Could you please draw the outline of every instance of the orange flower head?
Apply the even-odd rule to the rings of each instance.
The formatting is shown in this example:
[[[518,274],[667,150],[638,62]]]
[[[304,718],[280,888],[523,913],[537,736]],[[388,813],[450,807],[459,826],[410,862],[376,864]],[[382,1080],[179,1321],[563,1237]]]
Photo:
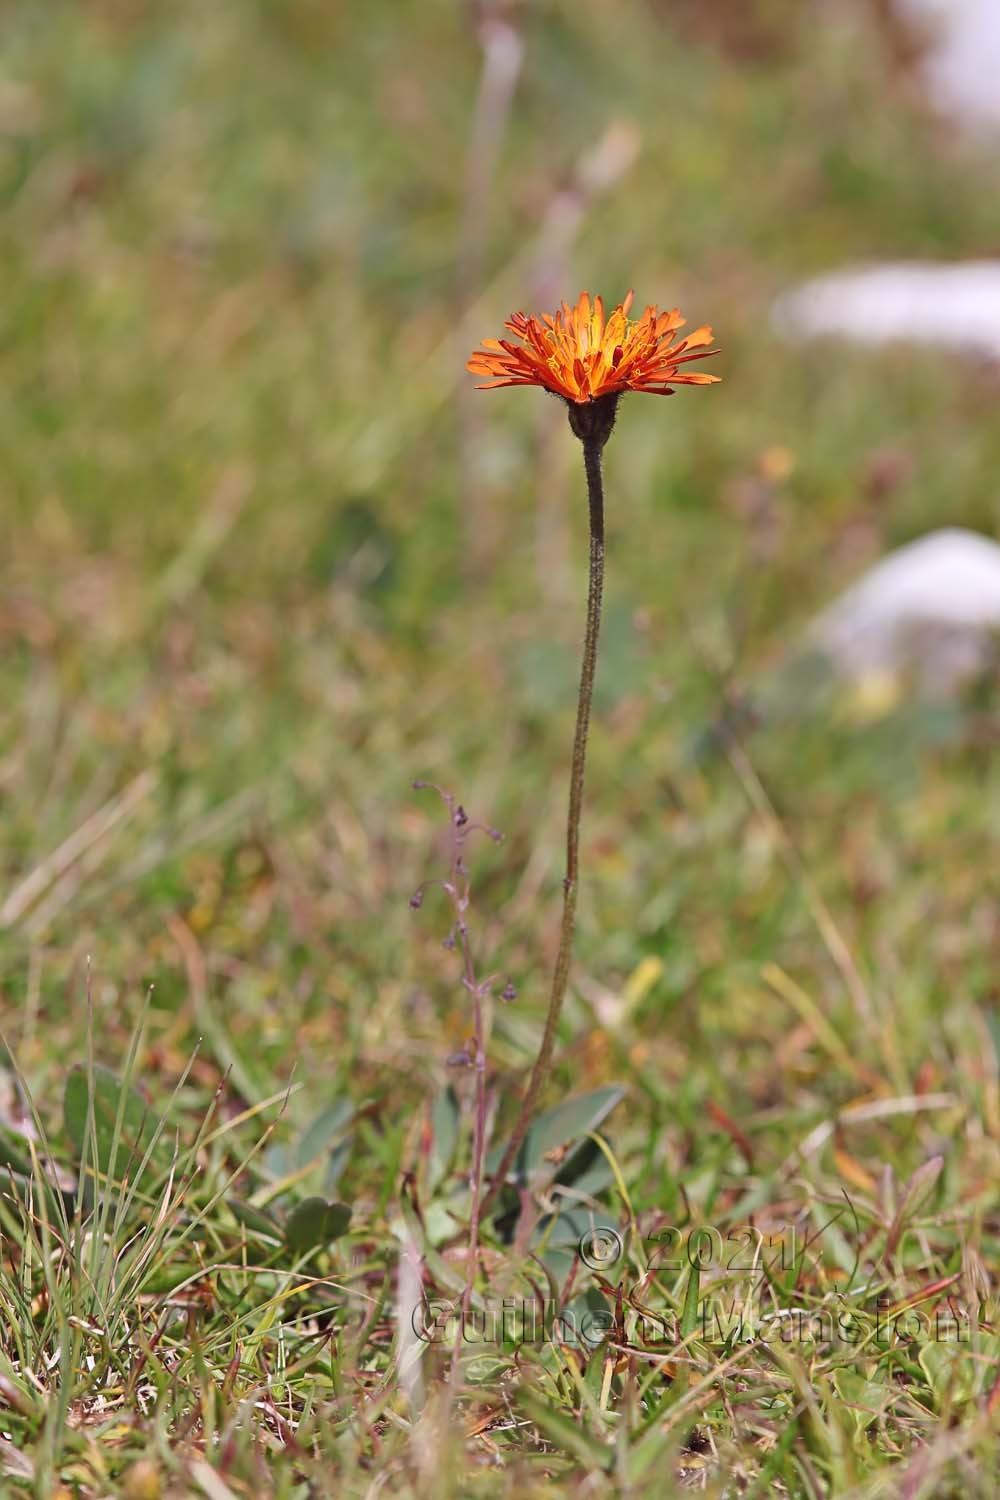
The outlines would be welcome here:
[[[678,309],[662,313],[651,304],[636,321],[628,319],[633,293],[605,319],[603,300],[583,292],[574,308],[564,302],[559,311],[540,319],[516,312],[504,325],[521,343],[487,338],[466,364],[473,374],[491,377],[480,389],[522,385],[539,386],[578,406],[631,391],[671,395],[675,385],[709,385],[720,377],[684,369],[691,362],[719,352],[706,347],[712,343],[712,329],[706,325],[679,339],[676,335],[686,324]]]

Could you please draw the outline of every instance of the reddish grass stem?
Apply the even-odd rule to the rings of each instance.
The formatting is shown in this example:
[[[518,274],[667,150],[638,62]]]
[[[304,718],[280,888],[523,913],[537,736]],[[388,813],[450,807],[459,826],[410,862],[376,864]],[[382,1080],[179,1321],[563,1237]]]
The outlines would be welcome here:
[[[460,911],[457,925],[459,945],[462,953],[465,985],[473,997],[474,1017],[473,1031],[475,1090],[471,1192],[466,1278],[462,1301],[462,1311],[458,1326],[452,1359],[452,1377],[457,1377],[464,1332],[469,1322],[478,1256],[486,1124],[486,1056],[483,1017],[483,990],[476,980],[464,909]],[[461,870],[460,859],[455,862]]]
[[[471,899],[471,883],[464,849],[471,834],[481,832],[497,843],[502,838],[499,832],[483,823],[470,821],[465,809],[452,795],[433,783],[414,782],[416,789],[431,788],[437,792],[448,812],[451,834],[451,855],[448,876],[445,880],[425,882],[411,898],[411,907],[419,908],[426,885],[439,885],[447,897],[453,911],[453,924],[444,946],[460,951],[462,963],[462,984],[473,1000],[473,1035],[471,1056],[468,1045],[452,1060],[474,1068],[475,1085],[472,1165],[470,1175],[471,1196],[466,1276],[456,1339],[452,1355],[452,1379],[457,1380],[464,1329],[468,1326],[475,1280],[480,1238],[481,1208],[487,1117],[485,1003],[499,977],[495,973],[480,981],[477,977],[468,924],[468,915]],[[501,997],[509,1000],[515,993],[508,980]]]

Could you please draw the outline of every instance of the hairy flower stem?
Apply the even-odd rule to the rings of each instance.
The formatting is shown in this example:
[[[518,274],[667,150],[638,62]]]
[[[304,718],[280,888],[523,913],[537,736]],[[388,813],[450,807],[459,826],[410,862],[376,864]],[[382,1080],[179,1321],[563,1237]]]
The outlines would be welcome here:
[[[505,1182],[520,1149],[549,1072],[557,1028],[569,977],[576,912],[579,860],[579,837],[584,787],[586,753],[600,630],[605,556],[602,450],[611,428],[581,438],[588,491],[590,531],[589,578],[586,624],[573,746],[566,839],[566,859],[560,939],[542,1040],[515,1127],[491,1186],[480,1206],[480,1216],[484,1215]]]
[[[464,961],[466,986],[471,990],[474,1000],[474,1031],[475,1107],[473,1141],[473,1160],[471,1176],[471,1197],[466,1278],[462,1301],[462,1315],[459,1322],[452,1354],[451,1374],[453,1380],[457,1380],[464,1333],[469,1324],[479,1245],[486,1119],[486,1057],[482,997],[476,986],[467,931],[463,920],[461,927],[461,945]]]

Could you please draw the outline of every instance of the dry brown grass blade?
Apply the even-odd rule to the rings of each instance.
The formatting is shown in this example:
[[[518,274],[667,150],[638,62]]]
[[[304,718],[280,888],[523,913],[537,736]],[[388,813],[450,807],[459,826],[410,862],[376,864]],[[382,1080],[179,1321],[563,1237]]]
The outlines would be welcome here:
[[[159,777],[154,770],[148,768],[136,776],[123,791],[111,799],[64,840],[60,846],[38,864],[10,893],[0,910],[0,927],[11,927],[19,921],[43,895],[67,875],[77,861],[104,841],[118,825],[126,821],[155,788]]]

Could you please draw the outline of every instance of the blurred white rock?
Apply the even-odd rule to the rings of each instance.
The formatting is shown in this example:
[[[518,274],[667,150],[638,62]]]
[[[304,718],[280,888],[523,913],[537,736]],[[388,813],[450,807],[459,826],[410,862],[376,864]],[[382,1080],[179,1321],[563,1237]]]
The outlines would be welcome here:
[[[896,8],[904,20],[913,23],[928,46],[920,69],[930,98],[936,108],[971,129],[1000,130],[1000,0],[896,0]]]
[[[950,527],[929,534],[889,554],[827,608],[812,627],[810,643],[828,658],[839,675],[855,683],[908,677],[930,693],[948,693],[989,666],[995,655],[1000,634],[1000,545],[981,534]]]
[[[780,332],[791,335],[834,335],[869,344],[903,341],[944,347],[1000,359],[1000,261],[972,261],[952,264],[900,262],[842,269],[787,291],[773,305],[773,322]],[[919,67],[933,106],[967,126],[1000,132],[1000,0],[894,0],[898,15],[913,27],[926,46]]]
[[[869,344],[903,341],[947,347],[1000,360],[1000,261],[972,261],[952,264],[902,262],[850,269],[823,276],[784,293],[775,303],[772,316],[777,331],[787,335],[834,335]],[[1000,0],[995,1],[1000,17]]]

